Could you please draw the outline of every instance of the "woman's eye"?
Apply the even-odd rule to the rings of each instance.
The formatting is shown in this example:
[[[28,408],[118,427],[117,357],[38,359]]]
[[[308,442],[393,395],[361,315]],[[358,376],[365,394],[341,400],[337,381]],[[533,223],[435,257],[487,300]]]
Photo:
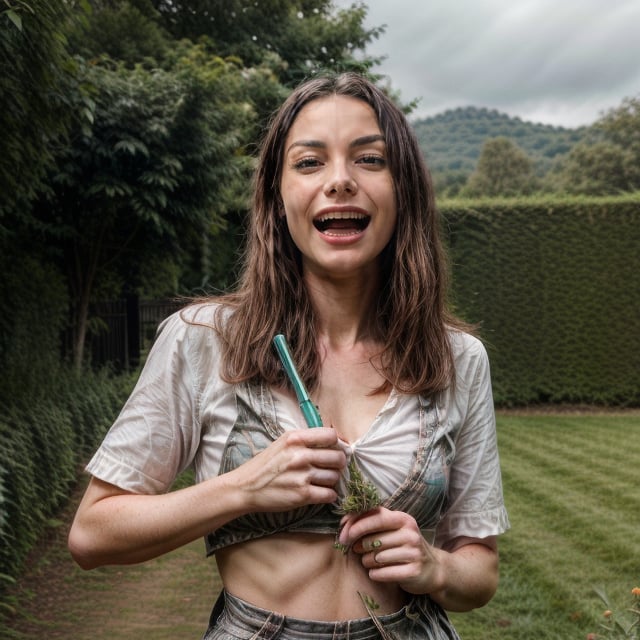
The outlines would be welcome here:
[[[364,164],[379,166],[381,167],[386,166],[386,161],[383,156],[371,154],[367,154],[358,159],[358,162]]]
[[[303,158],[294,162],[293,167],[298,170],[302,170],[309,169],[317,167],[320,163],[318,159],[310,157],[308,158]]]

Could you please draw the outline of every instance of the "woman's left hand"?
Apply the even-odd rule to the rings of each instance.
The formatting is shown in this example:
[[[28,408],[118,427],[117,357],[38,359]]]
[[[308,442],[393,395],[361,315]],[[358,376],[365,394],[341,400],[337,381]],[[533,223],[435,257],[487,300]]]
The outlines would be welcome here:
[[[496,536],[491,536],[481,539],[461,536],[450,540],[442,549],[430,545],[424,538],[414,518],[403,512],[379,508],[359,515],[348,515],[343,518],[339,542],[360,555],[362,564],[367,569],[370,580],[380,582],[394,582],[407,592],[417,594],[427,594],[447,610],[456,611],[465,611],[485,605],[496,591],[498,580],[498,558]]]
[[[394,582],[409,593],[429,593],[439,588],[442,583],[442,569],[439,557],[442,552],[427,543],[413,517],[403,512],[379,508],[359,515],[348,515],[343,518],[339,541],[361,556],[362,565],[367,569],[371,580],[381,582]]]

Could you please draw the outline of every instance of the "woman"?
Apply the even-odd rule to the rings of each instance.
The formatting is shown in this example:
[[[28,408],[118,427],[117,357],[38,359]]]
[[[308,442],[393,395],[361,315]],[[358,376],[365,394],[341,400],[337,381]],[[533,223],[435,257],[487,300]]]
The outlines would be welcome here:
[[[145,561],[203,536],[210,555],[214,553],[225,590],[205,639],[263,638],[458,638],[443,610],[465,611],[483,605],[494,595],[498,579],[497,535],[509,528],[502,497],[488,363],[484,349],[446,309],[446,275],[431,184],[417,142],[403,114],[377,87],[356,74],[314,78],[295,90],[276,115],[264,140],[256,176],[248,244],[242,280],[236,293],[192,305],[164,323],[133,394],[87,469],[93,476],[70,533],[70,550],[81,567]],[[326,427],[308,429],[271,342],[276,334],[283,332]],[[339,514],[351,460],[375,488],[382,504],[363,513]],[[197,482],[193,487],[167,493],[176,475],[193,463]]]

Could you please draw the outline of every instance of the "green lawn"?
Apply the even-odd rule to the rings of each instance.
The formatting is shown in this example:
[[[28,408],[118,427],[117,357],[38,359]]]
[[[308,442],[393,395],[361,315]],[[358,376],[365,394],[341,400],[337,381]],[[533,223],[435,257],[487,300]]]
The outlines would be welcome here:
[[[513,528],[500,540],[501,582],[497,595],[488,606],[471,613],[452,616],[463,640],[585,639],[587,632],[599,632],[605,607],[594,593],[594,588],[603,588],[609,596],[616,615],[631,603],[630,589],[640,585],[640,416],[581,415],[561,416],[535,415],[519,416],[506,414],[498,416],[498,431],[505,497]]]

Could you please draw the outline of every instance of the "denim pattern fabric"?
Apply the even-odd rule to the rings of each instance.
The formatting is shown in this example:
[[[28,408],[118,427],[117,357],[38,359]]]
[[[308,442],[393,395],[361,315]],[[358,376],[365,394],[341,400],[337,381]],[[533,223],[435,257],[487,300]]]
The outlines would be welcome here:
[[[301,529],[322,532],[329,526],[331,532],[338,531],[340,516],[334,513],[335,506],[328,504],[319,504],[306,506],[285,512],[258,512],[237,518],[207,535],[205,541],[209,555],[219,548],[240,542],[281,532]],[[270,406],[263,401],[260,405],[251,404],[239,393],[236,399],[238,412],[236,422],[226,442],[220,470],[221,474],[233,470],[266,448],[283,433],[283,429],[267,416],[257,413],[253,406],[263,407]]]
[[[426,596],[414,596],[408,604],[399,611],[388,615],[377,616],[377,623],[368,617],[354,620],[338,621],[320,621],[299,619],[268,611],[252,605],[225,592],[224,597],[224,606],[217,620],[213,620],[202,640],[393,640],[460,640],[443,609]]]

